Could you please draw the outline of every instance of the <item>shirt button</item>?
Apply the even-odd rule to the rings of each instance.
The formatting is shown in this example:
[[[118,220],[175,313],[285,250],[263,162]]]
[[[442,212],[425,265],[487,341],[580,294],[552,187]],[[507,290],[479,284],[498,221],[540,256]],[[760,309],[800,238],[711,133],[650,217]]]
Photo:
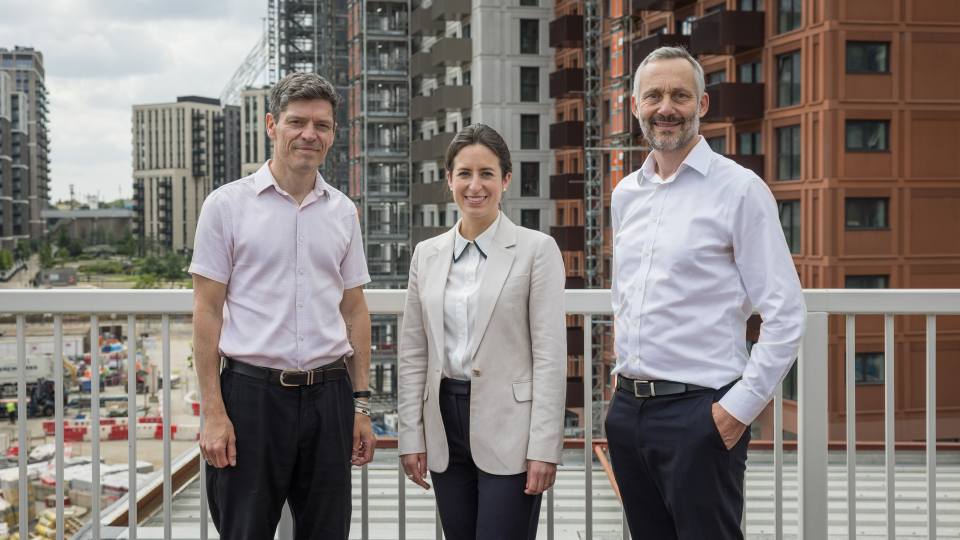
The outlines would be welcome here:
[[[302,269],[298,271],[299,275],[303,275],[304,273],[304,272]]]
[[[304,337],[302,336],[300,337],[299,338],[299,339],[301,342],[304,341]]]
[[[440,373],[441,371],[442,370],[438,368],[436,369],[435,370],[436,373]]]

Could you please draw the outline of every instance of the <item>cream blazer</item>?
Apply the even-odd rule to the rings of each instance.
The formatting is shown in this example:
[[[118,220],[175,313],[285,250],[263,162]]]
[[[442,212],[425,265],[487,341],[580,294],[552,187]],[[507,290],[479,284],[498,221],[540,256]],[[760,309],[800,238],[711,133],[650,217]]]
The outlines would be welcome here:
[[[525,472],[527,459],[558,463],[561,457],[566,390],[566,329],[564,303],[565,272],[561,255],[554,238],[537,231],[519,227],[503,215],[488,254],[479,291],[477,315],[467,348],[467,358],[471,358],[470,444],[474,462],[485,472],[502,476]],[[444,291],[453,255],[456,224],[452,230],[417,244],[412,258],[400,340],[398,398],[400,455],[426,452],[429,470],[445,472],[450,458],[438,401],[444,356]]]

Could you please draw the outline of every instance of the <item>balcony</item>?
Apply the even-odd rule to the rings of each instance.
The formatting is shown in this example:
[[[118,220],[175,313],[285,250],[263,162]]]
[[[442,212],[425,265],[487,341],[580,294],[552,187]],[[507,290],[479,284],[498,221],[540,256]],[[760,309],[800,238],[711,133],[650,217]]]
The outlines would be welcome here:
[[[764,83],[747,83],[723,82],[706,86],[706,91],[710,99],[709,109],[701,121],[710,122],[738,121],[760,118],[764,115]]]
[[[584,19],[582,15],[571,15],[562,16],[554,20],[549,23],[549,46],[555,48],[578,48],[582,47],[584,38]]]
[[[471,0],[434,0],[431,5],[430,10],[431,15],[435,20],[446,21],[452,21],[459,20],[471,14],[472,5]]]
[[[436,134],[430,140],[415,140],[411,142],[411,159],[415,162],[421,161],[442,160],[450,143],[453,141],[454,133],[441,132]]]
[[[420,242],[432,238],[449,230],[449,227],[435,227],[413,226],[411,229],[411,245],[415,246]]]
[[[745,50],[762,47],[765,39],[765,14],[761,12],[727,11],[718,11],[704,16],[694,21],[692,33],[690,37],[690,51],[694,54],[731,54]]]
[[[437,41],[431,49],[431,52],[433,65],[438,67],[459,65],[465,63],[469,63],[472,59],[472,43],[471,39],[465,38],[459,38],[445,37]]]
[[[445,111],[470,109],[472,105],[472,86],[441,86],[435,90],[431,96],[415,96],[411,104],[411,118],[420,119],[437,115]]]
[[[412,35],[421,34],[432,35],[444,30],[445,24],[442,20],[436,20],[428,8],[419,7],[414,9],[411,15],[410,31]]]
[[[550,176],[550,198],[554,200],[583,199],[584,195],[584,178],[582,173],[555,174]]]
[[[894,536],[888,525],[896,523],[896,537],[952,538],[960,528],[954,502],[960,497],[959,445],[947,442],[936,443],[936,363],[938,318],[943,331],[954,331],[950,320],[960,313],[960,290],[806,290],[807,327],[797,365],[796,400],[775,397],[764,416],[798,438],[787,442],[782,435],[751,441],[745,481],[745,535],[747,539],[772,538],[802,527],[802,537],[814,539],[855,536],[869,530],[874,537]],[[192,412],[165,409],[153,418],[130,406],[123,418],[106,418],[96,406],[84,420],[66,418],[64,370],[54,370],[54,420],[31,420],[37,429],[28,431],[26,335],[47,337],[57,353],[68,351],[68,335],[117,314],[128,335],[148,335],[156,344],[157,369],[163,380],[170,380],[176,362],[186,377],[194,377],[186,365],[190,317],[193,298],[190,290],[75,290],[1,290],[0,317],[16,319],[3,328],[19,346],[13,376],[19,378],[16,465],[8,477],[11,499],[24,501],[42,497],[61,515],[67,511],[68,488],[73,505],[83,498],[90,509],[71,538],[158,538],[187,539],[215,537],[203,495],[205,467],[195,443],[200,419],[191,422]],[[850,397],[865,389],[841,373],[855,374],[855,358],[829,354],[834,338],[829,318],[839,325],[866,315],[883,317],[887,322],[879,334],[899,356],[910,348],[895,342],[894,325],[909,316],[919,324],[912,330],[920,339],[918,363],[930,375],[915,381],[924,399],[914,407],[934,428],[914,442],[895,442],[896,428],[908,418],[895,413],[893,399],[880,400],[882,440],[846,445],[843,435],[852,431],[856,400],[845,400],[846,416],[828,417],[828,379],[841,367],[839,384]],[[540,525],[543,536],[567,540],[583,536],[622,538],[621,511],[610,478],[605,444],[594,421],[590,430],[572,426],[564,442],[564,463],[558,468],[556,488],[545,495]],[[397,466],[396,438],[381,436],[373,464],[353,471],[353,537],[390,538],[437,538],[433,495],[410,484]],[[611,316],[609,290],[566,291],[567,315]],[[75,459],[80,448],[101,469],[76,483],[54,461],[66,461],[67,442],[79,437],[91,441],[73,446]],[[403,311],[405,290],[369,290],[364,292],[373,315],[394,316]],[[594,374],[602,369],[598,364],[568,386],[601,421],[608,402],[593,400]],[[146,397],[135,394],[135,370],[130,370],[119,392],[102,392],[93,384],[88,395],[95,402],[112,395],[146,405]],[[128,464],[163,449],[154,473],[140,474]],[[161,385],[162,402],[186,408],[184,389]],[[123,467],[130,488],[107,487],[103,480],[109,468]],[[28,512],[17,512],[15,501],[7,522],[22,531],[34,529]],[[54,456],[28,465],[32,444],[50,443]],[[137,439],[137,430],[113,430],[109,425],[149,425],[149,444]],[[292,521],[286,512],[278,530],[278,540],[292,539]],[[106,360],[95,353],[90,358],[92,372],[98,372]],[[889,393],[901,371],[889,364]],[[585,342],[594,329],[588,322],[579,338]],[[856,335],[847,333],[846,344],[856,351]],[[839,439],[830,439],[830,427],[838,427]],[[935,484],[936,505],[926,497]],[[135,356],[125,354],[120,362],[134,362]],[[75,489],[73,483],[85,484],[86,492]],[[101,432],[125,435],[101,437]]]
[[[446,182],[442,181],[428,183],[413,183],[411,201],[414,205],[429,204],[444,204],[453,201],[452,196]]]
[[[658,48],[666,46],[677,46],[685,48],[689,48],[690,40],[689,36],[678,34],[656,34],[644,38],[633,41],[631,45],[631,75],[634,74],[642,61],[650,53]]]
[[[554,226],[550,228],[550,234],[556,241],[561,251],[583,251],[585,242],[585,234],[583,226]]]
[[[764,171],[765,159],[763,154],[754,155],[734,154],[726,156],[742,166],[753,171],[756,175],[762,179],[764,178]]]
[[[549,145],[550,149],[576,148],[582,148],[584,143],[584,123],[581,121],[566,121],[552,124],[549,126]]]
[[[631,8],[634,13],[641,11],[671,11],[696,2],[696,0],[631,0]]]
[[[431,53],[429,52],[418,52],[411,55],[410,68],[410,73],[411,77],[426,76],[434,76],[438,71],[434,65]]]
[[[549,74],[549,97],[553,99],[566,97],[570,97],[571,94],[582,94],[584,90],[584,70],[581,68],[564,68]]]

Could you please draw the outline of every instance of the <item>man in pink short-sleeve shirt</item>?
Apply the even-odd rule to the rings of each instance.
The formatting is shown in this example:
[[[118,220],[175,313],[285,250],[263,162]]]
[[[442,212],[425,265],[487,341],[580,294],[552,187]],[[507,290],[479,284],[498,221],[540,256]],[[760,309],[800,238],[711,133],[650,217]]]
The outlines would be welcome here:
[[[368,411],[370,321],[361,286],[369,281],[356,208],[345,195],[328,185],[317,171],[333,141],[339,96],[329,82],[317,75],[297,73],[283,78],[272,91],[266,125],[276,154],[254,174],[218,188],[204,202],[199,220],[190,272],[194,280],[194,341],[202,398],[203,427],[200,444],[207,466],[208,498],[212,517],[222,539],[272,539],[285,501],[294,515],[296,539],[348,538],[351,511],[350,466],[372,461],[375,442]]]

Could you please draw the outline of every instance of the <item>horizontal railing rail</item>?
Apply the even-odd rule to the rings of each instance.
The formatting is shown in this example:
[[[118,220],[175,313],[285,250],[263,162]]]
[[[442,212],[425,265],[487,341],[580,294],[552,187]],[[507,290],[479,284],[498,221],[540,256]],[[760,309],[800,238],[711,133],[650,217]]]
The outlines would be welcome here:
[[[887,534],[890,539],[896,535],[894,464],[897,451],[926,451],[927,535],[937,537],[936,498],[936,449],[956,451],[956,443],[936,443],[936,320],[939,315],[960,315],[960,290],[916,290],[806,290],[807,328],[798,362],[797,441],[783,441],[783,396],[781,387],[773,401],[774,441],[760,441],[753,447],[773,450],[774,458],[774,538],[783,539],[783,451],[796,448],[799,486],[798,502],[799,532],[801,538],[827,538],[827,450],[847,450],[847,519],[849,536],[856,536],[856,450],[882,450],[884,454]],[[64,323],[79,317],[90,320],[90,343],[98,343],[99,316],[124,316],[127,339],[126,366],[136,363],[137,319],[161,318],[162,381],[171,381],[170,318],[190,315],[193,304],[192,290],[4,290],[0,292],[0,323],[16,324],[17,373],[19,501],[28,501],[26,339],[28,325],[53,325],[54,358],[62,358]],[[860,441],[854,445],[828,439],[827,392],[828,316],[837,314],[845,319],[845,345],[846,439],[856,441],[854,361],[857,315],[883,316],[884,362],[884,441]],[[171,450],[171,406],[165,406],[162,415],[163,462],[162,487],[152,484],[139,490],[136,470],[137,446],[135,429],[128,429],[129,494],[125,510],[116,504],[100,512],[100,430],[91,430],[92,485],[90,538],[99,539],[101,525],[128,524],[128,538],[135,538],[143,514],[162,506],[165,538],[171,538],[171,498],[189,476],[198,476],[204,494],[204,463],[193,456],[178,458],[177,470],[182,477],[174,478]],[[894,435],[894,316],[917,315],[925,318],[926,441],[922,442],[896,442]],[[583,369],[584,427],[582,439],[567,439],[565,447],[583,449],[585,538],[593,538],[593,449],[605,440],[594,437],[592,369]],[[594,321],[612,315],[609,290],[567,290],[564,298],[568,315],[583,315],[583,356],[591,357]],[[54,368],[57,524],[63,524],[64,502],[64,371]],[[404,290],[368,290],[365,294],[371,314],[403,316]],[[369,538],[369,487],[366,467],[361,474],[361,538]],[[405,477],[398,466],[399,505],[398,538],[406,538]],[[554,539],[554,496],[552,490],[547,494],[547,538]],[[137,392],[136,369],[127,369],[127,401],[135,404]],[[102,362],[96,346],[91,348],[90,371],[97,374]],[[91,404],[100,403],[99,384],[90,384]],[[137,406],[128,407],[127,425],[137,424]],[[91,407],[91,425],[100,425],[100,407]],[[288,513],[279,527],[283,539],[291,529]],[[27,530],[28,512],[19,512],[19,530]],[[163,403],[170,404],[170,384],[162,384]],[[396,448],[396,439],[383,439],[381,448]],[[207,516],[205,495],[200,497],[200,516]],[[199,467],[182,467],[182,459],[195,460]],[[200,519],[201,538],[206,538],[206,519]],[[58,527],[57,540],[64,538],[63,529]]]

